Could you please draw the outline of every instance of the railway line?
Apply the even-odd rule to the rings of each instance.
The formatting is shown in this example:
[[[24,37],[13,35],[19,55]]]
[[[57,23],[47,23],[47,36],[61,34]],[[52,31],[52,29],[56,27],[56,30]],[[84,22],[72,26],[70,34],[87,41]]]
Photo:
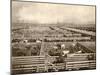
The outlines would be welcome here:
[[[63,27],[60,27],[62,28],[70,31],[79,33],[88,35],[95,36],[96,36],[95,32],[83,30],[72,28],[65,27],[67,28]]]

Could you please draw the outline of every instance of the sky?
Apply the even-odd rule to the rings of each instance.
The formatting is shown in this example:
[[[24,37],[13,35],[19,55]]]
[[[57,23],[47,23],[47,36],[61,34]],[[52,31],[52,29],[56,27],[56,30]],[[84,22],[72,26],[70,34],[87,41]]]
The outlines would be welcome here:
[[[23,2],[13,1],[12,4],[12,22],[19,22],[24,23],[22,22],[29,23],[37,23],[46,24],[44,23],[49,24],[64,23],[84,24],[95,24],[95,6],[88,6],[76,5],[60,4],[43,3],[29,2]]]

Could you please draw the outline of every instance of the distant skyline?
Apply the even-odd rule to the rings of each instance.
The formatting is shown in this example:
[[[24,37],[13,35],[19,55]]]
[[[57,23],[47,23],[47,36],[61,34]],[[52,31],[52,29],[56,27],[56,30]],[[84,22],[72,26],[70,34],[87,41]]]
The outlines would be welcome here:
[[[75,5],[59,4],[44,3],[28,2],[13,1],[12,4],[12,22],[17,23],[15,22],[24,23],[22,22],[27,23],[34,23],[49,24],[63,23],[67,23],[82,24],[95,24],[95,6],[87,6]]]

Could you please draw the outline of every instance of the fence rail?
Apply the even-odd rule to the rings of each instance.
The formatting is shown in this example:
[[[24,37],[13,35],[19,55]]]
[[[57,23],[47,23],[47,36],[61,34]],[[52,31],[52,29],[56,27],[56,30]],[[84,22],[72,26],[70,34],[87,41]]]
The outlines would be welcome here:
[[[96,60],[95,59],[91,60],[87,60],[86,56],[87,57],[89,55],[94,54],[95,56],[95,53],[86,53],[82,54],[68,54],[67,58],[65,58],[65,63],[56,63],[52,65],[51,65],[48,63],[53,63],[49,61],[47,63],[48,65],[45,66],[46,62],[45,64],[46,58],[45,56],[26,56],[16,57],[12,57],[12,70],[11,68],[13,74],[14,73],[23,73],[27,72],[27,71],[31,73],[34,72],[45,72],[46,69],[45,69],[47,66],[47,69],[52,69],[50,68],[60,70],[60,69],[67,70],[73,69],[88,68],[92,69],[96,68]],[[47,59],[53,58],[55,60],[53,57],[54,56],[51,56]]]

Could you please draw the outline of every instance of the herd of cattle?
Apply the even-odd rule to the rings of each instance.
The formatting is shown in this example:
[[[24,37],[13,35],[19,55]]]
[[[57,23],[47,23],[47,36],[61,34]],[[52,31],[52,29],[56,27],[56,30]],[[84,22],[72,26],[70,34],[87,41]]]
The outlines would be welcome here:
[[[16,36],[17,35],[21,35],[17,33],[24,30],[22,29],[21,29],[13,31],[12,36],[13,36],[12,39],[11,43],[12,47],[12,57],[11,61],[12,65],[11,72],[12,70],[12,74],[20,74],[29,73],[46,72],[64,71],[75,70],[91,69],[95,69],[96,67],[96,52],[95,48],[93,49],[92,47],[95,47],[95,39],[91,39],[94,38],[95,38],[95,32],[91,32],[84,30],[81,31],[81,30],[71,28],[57,27],[49,27],[54,33],[54,30],[57,34],[49,35],[47,34],[43,35],[45,34],[38,36],[40,35],[26,34],[28,35],[26,38],[25,28],[23,33],[22,31],[21,33],[23,34],[22,37]],[[30,34],[30,29],[27,29],[27,33],[29,32]],[[87,42],[89,44],[86,46]],[[60,33],[60,37],[59,35]],[[58,35],[58,38],[57,36]]]

